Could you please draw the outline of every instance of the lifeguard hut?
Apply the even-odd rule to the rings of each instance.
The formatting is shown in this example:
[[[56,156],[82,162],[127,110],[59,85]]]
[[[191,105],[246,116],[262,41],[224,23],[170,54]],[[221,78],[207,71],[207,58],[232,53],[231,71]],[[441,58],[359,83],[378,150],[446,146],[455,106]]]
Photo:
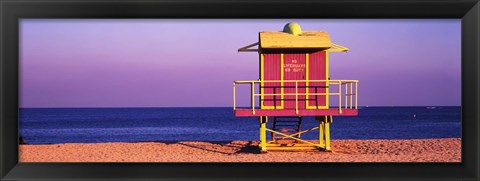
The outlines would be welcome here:
[[[265,31],[259,32],[259,42],[238,49],[239,52],[259,52],[259,80],[251,80],[233,81],[233,106],[235,117],[259,117],[260,127],[260,142],[259,146],[262,152],[269,150],[293,150],[318,149],[330,151],[330,124],[335,116],[358,116],[357,104],[358,98],[358,80],[332,80],[329,76],[329,53],[338,52],[347,52],[348,48],[332,43],[327,31],[302,31],[300,26],[296,23],[288,23],[282,31]],[[237,107],[236,87],[240,84],[249,84],[251,93],[249,98],[251,103],[250,107]],[[302,119],[306,116],[313,116],[318,122],[318,126],[302,130]],[[301,134],[318,129],[318,141],[305,140],[301,139]],[[267,141],[267,130],[271,135],[271,139]]]

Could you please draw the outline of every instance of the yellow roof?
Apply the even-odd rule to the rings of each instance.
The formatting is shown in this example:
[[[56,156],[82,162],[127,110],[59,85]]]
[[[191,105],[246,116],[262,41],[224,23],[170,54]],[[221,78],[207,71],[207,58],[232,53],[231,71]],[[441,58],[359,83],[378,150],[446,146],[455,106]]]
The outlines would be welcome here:
[[[281,49],[297,48],[295,49],[302,48],[327,49],[333,46],[332,45],[329,35],[326,31],[304,31],[298,35],[294,35],[289,33],[277,31],[264,31],[259,33],[259,40],[260,48],[266,48],[264,49],[275,48],[283,48]]]

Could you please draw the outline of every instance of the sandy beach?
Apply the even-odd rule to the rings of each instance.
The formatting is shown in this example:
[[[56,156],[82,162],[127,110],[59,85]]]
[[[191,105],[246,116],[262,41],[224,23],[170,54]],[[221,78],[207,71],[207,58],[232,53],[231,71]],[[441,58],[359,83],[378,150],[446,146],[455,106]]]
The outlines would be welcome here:
[[[39,145],[20,145],[20,162],[461,162],[461,138],[445,138],[443,139],[422,139],[400,140],[332,140],[332,152],[315,151],[299,152],[272,151],[262,154],[258,153],[257,141],[203,142],[199,141],[164,142],[115,143],[94,143],[90,144],[78,143]]]

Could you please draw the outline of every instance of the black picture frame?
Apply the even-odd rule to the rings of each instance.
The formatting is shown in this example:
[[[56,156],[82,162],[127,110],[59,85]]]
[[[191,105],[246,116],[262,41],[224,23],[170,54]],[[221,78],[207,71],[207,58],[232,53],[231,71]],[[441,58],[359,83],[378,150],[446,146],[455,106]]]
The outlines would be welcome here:
[[[122,1],[116,0],[0,0],[1,31],[0,48],[0,129],[1,133],[0,144],[0,179],[5,180],[290,180],[294,179],[315,180],[465,180],[479,180],[479,107],[480,33],[480,5],[478,0],[348,0],[325,1],[317,0],[312,1],[248,0],[243,1],[231,0],[179,0],[175,1],[163,0]],[[456,18],[462,20],[462,67],[462,163],[18,163],[18,118],[19,32],[19,22],[20,18],[223,18],[347,18]]]

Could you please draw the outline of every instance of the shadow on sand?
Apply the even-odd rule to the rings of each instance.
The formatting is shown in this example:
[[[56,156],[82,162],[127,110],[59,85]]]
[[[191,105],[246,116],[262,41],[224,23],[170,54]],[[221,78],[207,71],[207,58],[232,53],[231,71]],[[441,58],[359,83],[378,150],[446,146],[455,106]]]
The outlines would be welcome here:
[[[236,141],[175,141],[169,142],[161,141],[157,141],[157,143],[172,144],[176,144],[192,148],[198,149],[215,153],[218,153],[228,155],[245,153],[246,154],[258,154],[261,152],[260,151],[257,145],[256,145],[251,141],[240,141],[242,142]]]

